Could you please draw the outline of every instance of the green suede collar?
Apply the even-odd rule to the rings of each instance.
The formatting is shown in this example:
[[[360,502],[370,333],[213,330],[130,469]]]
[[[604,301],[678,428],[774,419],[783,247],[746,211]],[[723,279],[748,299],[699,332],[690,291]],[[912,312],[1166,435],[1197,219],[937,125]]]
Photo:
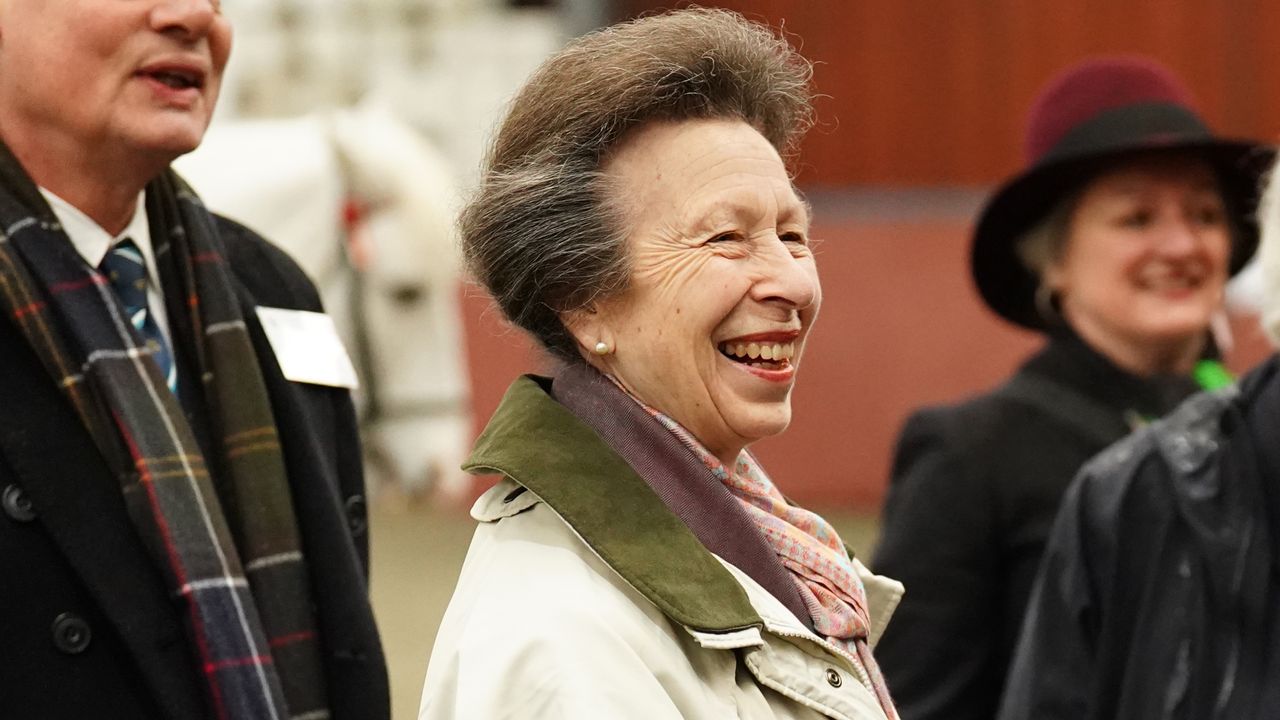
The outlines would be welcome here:
[[[462,468],[472,473],[499,472],[532,492],[556,512],[615,571],[673,620],[698,631],[723,632],[763,624],[738,582],[663,503],[643,479],[594,432],[548,394],[550,379],[527,375],[513,382]]]

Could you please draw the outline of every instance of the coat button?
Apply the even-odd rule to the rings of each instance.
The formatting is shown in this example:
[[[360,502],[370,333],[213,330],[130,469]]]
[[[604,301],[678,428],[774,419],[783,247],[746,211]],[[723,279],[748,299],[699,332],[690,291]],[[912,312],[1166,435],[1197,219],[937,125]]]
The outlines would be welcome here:
[[[842,677],[837,670],[828,668],[826,672],[826,679],[829,685],[834,688],[840,688],[843,683]]]
[[[357,494],[346,499],[345,506],[345,511],[349,528],[353,536],[358,537],[363,535],[367,529],[367,511],[366,502],[363,496]]]
[[[81,617],[72,613],[62,613],[55,618],[52,627],[53,641],[58,650],[69,655],[79,654],[87,648],[92,638],[92,634],[89,624]]]
[[[36,516],[29,498],[23,489],[15,485],[7,485],[0,495],[0,503],[3,507],[5,514],[12,519],[19,522],[31,522]]]

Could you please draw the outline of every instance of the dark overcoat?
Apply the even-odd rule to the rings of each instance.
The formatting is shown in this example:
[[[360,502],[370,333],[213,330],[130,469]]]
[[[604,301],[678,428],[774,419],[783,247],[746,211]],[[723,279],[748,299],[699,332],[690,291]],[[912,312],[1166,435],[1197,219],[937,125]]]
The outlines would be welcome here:
[[[0,318],[0,718],[198,719],[207,716],[201,678],[185,634],[179,610],[126,513],[121,489],[73,409],[9,317]],[[360,454],[352,405],[348,391],[286,381],[254,311],[256,305],[318,311],[321,303],[312,284],[290,258],[247,229],[219,217],[217,224],[241,307],[265,381],[281,441],[304,552],[309,567],[333,718],[383,719],[389,717],[389,694],[385,664],[367,595],[367,525]],[[195,431],[201,435],[201,411],[187,407]]]
[[[995,390],[957,405],[924,409],[910,417],[898,441],[880,540],[872,565],[875,572],[903,581],[907,593],[875,651],[903,720],[988,720],[995,716],[1012,651],[1048,534],[1064,491],[1081,465],[1144,420],[1164,414],[1197,388],[1189,378],[1140,378],[1122,371],[1063,328],[1006,383]]]
[[[1003,720],[1271,720],[1280,714],[1280,481],[1280,360],[1274,356],[1234,387],[1194,396],[1168,417],[1134,434],[1088,463],[1070,486],[1053,529],[1011,669],[999,717]]]

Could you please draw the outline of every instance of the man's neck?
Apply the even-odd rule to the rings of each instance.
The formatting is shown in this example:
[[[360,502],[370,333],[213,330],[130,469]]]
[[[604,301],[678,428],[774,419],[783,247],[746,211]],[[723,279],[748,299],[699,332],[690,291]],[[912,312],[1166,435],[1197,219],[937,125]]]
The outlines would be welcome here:
[[[141,161],[135,156],[106,157],[107,152],[89,156],[80,151],[80,146],[71,144],[64,138],[51,137],[25,138],[20,135],[14,138],[6,127],[3,137],[20,164],[35,183],[62,198],[85,214],[110,234],[117,234],[127,227],[135,212],[137,197],[151,179],[168,164],[158,159],[152,162]]]
[[[94,188],[87,188],[83,182],[77,184],[60,186],[46,182],[36,181],[43,187],[62,198],[86,215],[111,235],[118,235],[128,226],[135,213],[138,194],[143,188],[139,185],[131,185],[127,187],[116,185],[104,185]]]

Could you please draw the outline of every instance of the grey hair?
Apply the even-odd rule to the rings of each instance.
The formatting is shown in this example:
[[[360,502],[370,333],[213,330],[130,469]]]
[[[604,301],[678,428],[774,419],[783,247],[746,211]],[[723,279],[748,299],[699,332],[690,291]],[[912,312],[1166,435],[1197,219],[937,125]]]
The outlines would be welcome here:
[[[1059,200],[1046,215],[1020,238],[1015,242],[1015,252],[1025,268],[1043,281],[1044,273],[1051,265],[1059,260],[1065,247],[1070,225],[1071,216],[1076,206],[1079,195],[1078,190]]]
[[[513,100],[489,150],[480,187],[460,216],[461,245],[472,274],[493,296],[506,317],[563,360],[579,359],[575,340],[563,324],[561,316],[625,289],[631,273],[620,191],[601,168],[629,131],[649,122],[700,119],[738,119],[757,129],[787,159],[812,123],[811,65],[774,32],[731,11],[694,8],[622,23],[577,39],[543,64]]]

